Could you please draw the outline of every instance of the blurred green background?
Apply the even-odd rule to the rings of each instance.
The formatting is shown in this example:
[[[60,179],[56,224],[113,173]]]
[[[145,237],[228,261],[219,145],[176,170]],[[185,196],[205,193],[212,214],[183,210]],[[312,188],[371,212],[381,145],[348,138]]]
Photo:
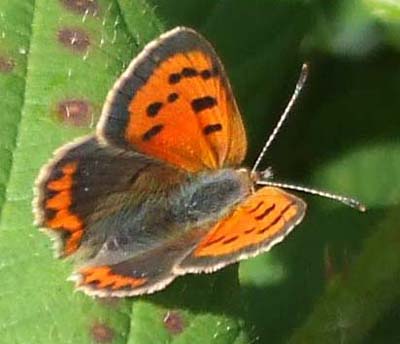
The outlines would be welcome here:
[[[385,0],[274,0],[232,1],[190,0],[53,0],[0,0],[0,196],[0,333],[3,343],[289,343],[400,343],[400,336],[400,92],[400,2]],[[303,195],[310,206],[306,218],[286,240],[268,253],[242,263],[215,274],[179,278],[170,288],[153,296],[126,300],[96,300],[74,292],[72,284],[65,281],[72,268],[70,264],[52,259],[51,242],[32,225],[31,203],[33,183],[40,167],[57,147],[73,138],[93,131],[107,91],[129,62],[149,40],[178,25],[194,27],[212,42],[225,65],[246,124],[250,144],[247,164],[251,165],[291,95],[303,60],[310,62],[310,76],[305,89],[289,120],[263,162],[263,167],[272,166],[276,180],[293,182],[357,197],[366,203],[369,210],[365,215],[328,200]]]

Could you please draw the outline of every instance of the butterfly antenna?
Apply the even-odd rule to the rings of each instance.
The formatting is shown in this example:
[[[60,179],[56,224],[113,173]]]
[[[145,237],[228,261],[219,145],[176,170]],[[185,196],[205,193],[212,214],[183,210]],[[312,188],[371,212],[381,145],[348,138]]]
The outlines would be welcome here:
[[[308,74],[309,68],[307,63],[304,63],[302,66],[301,72],[294,91],[284,111],[272,132],[268,138],[254,165],[252,169],[253,174],[257,169],[265,154],[277,135],[296,101],[302,89],[305,84]]]
[[[268,186],[277,187],[284,189],[288,189],[307,193],[338,201],[348,206],[356,209],[362,212],[366,212],[366,206],[360,202],[352,198],[347,197],[342,195],[339,195],[324,191],[314,189],[301,186],[271,181],[265,180],[260,180],[255,183],[260,185],[264,185]]]

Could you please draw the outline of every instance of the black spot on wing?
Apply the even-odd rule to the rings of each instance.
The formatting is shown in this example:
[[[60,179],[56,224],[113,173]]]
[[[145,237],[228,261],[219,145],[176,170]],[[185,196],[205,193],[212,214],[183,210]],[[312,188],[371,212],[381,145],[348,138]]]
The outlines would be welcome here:
[[[271,206],[267,208],[259,215],[255,217],[256,221],[257,219],[258,221],[263,219],[274,210],[276,205],[274,204],[271,205]]]
[[[209,69],[205,69],[200,72],[200,75],[203,80],[207,80],[211,78],[219,75],[219,72],[218,67],[214,66],[211,70]]]
[[[174,92],[174,93],[169,94],[167,98],[168,102],[172,103],[172,102],[176,101],[179,97],[179,95],[178,94]]]
[[[294,202],[290,203],[281,211],[279,215],[275,217],[275,218],[270,224],[258,231],[257,230],[257,234],[262,234],[273,226],[276,225],[283,216],[294,204]],[[284,220],[285,222],[285,219]]]
[[[260,201],[255,208],[251,209],[249,212],[249,213],[253,213],[259,209],[264,203],[264,201]]]
[[[203,79],[206,80],[210,78],[211,78],[212,75],[210,70],[206,69],[202,71],[201,70],[200,74]]]
[[[204,127],[203,132],[205,135],[208,135],[212,133],[217,132],[222,130],[222,125],[218,123],[216,124],[206,125],[208,126]]]
[[[245,234],[249,234],[253,232],[253,231],[257,228],[254,227],[250,228],[244,231]]]
[[[168,80],[169,84],[176,84],[181,80],[181,76],[180,73],[173,73],[169,75],[169,79]]]
[[[231,243],[235,241],[239,238],[239,236],[235,236],[233,237],[232,237],[223,241],[222,244],[225,244],[223,245]]]
[[[181,75],[184,77],[193,77],[198,75],[198,73],[196,69],[190,67],[186,67],[182,69]]]
[[[156,102],[149,104],[146,111],[148,116],[151,117],[155,117],[158,113],[162,107],[163,104],[160,102]]]
[[[148,141],[155,136],[161,132],[164,127],[165,126],[161,124],[157,124],[159,125],[156,125],[151,128],[143,134],[142,139],[144,141]]]
[[[215,244],[219,242],[225,238],[226,237],[223,236],[219,237],[206,243],[204,246],[205,247],[207,247]]]
[[[195,113],[198,113],[204,110],[212,108],[217,105],[217,100],[213,97],[209,96],[205,96],[205,97],[196,98],[192,100],[191,105],[192,108]]]

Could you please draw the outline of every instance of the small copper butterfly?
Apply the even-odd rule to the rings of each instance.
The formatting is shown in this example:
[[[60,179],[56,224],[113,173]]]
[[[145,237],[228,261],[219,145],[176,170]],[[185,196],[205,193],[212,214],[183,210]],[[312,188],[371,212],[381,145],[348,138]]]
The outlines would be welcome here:
[[[266,251],[279,242],[302,220],[306,210],[305,201],[283,190],[280,186],[305,191],[309,189],[267,181],[265,174],[240,167],[246,153],[247,143],[244,126],[223,66],[211,45],[199,34],[191,29],[179,27],[165,33],[145,47],[116,82],[107,97],[95,135],[82,138],[59,149],[52,160],[42,170],[36,182],[35,214],[37,225],[45,228],[56,239],[58,257],[75,257],[79,262],[73,275],[77,288],[91,295],[106,296],[128,296],[154,292],[165,287],[179,275],[190,273],[212,272],[243,259]],[[328,194],[327,196],[360,207],[347,198]],[[272,141],[285,116],[281,120],[266,146]]]

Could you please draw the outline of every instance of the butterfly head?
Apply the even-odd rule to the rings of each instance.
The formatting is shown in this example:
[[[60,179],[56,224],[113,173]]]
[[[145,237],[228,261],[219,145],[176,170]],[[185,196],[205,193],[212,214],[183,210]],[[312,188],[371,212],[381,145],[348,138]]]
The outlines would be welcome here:
[[[271,167],[267,167],[267,168],[261,171],[250,171],[250,176],[253,183],[257,184],[258,181],[263,180],[269,180],[273,178],[273,172]]]

